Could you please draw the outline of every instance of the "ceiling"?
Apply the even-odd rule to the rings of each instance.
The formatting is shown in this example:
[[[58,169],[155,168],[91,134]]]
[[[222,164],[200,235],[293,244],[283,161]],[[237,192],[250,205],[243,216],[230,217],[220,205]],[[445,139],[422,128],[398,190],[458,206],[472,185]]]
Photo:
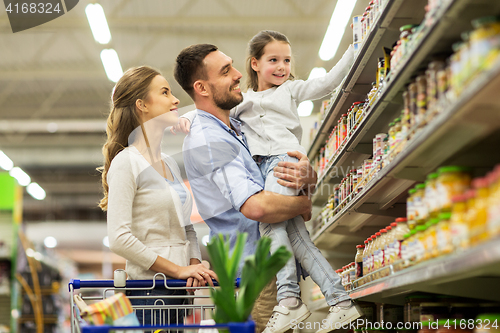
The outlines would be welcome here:
[[[76,7],[61,17],[37,27],[17,33],[12,33],[6,11],[0,11],[0,148],[20,167],[45,189],[47,198],[39,202],[24,192],[24,222],[85,221],[105,221],[105,215],[96,207],[101,197],[100,174],[95,169],[102,164],[101,148],[105,140],[105,124],[113,82],[108,80],[100,60],[100,51],[105,48],[114,48],[118,53],[123,70],[133,66],[147,64],[160,70],[169,82],[182,107],[192,108],[192,102],[173,79],[172,71],[175,58],[184,47],[197,43],[213,43],[234,60],[235,67],[243,73],[247,41],[259,31],[265,29],[277,30],[287,35],[291,42],[296,77],[306,78],[313,67],[322,66],[328,69],[336,63],[352,40],[352,32],[347,29],[337,55],[329,63],[319,60],[318,51],[337,0],[256,0],[252,1],[204,0],[104,0],[99,2],[104,9],[113,39],[107,46],[95,42],[84,12],[85,6],[91,1],[80,1]],[[162,147],[166,153],[174,156],[182,166],[182,159],[180,154],[183,135],[174,136],[166,133]],[[359,0],[353,13],[361,14],[369,1]]]

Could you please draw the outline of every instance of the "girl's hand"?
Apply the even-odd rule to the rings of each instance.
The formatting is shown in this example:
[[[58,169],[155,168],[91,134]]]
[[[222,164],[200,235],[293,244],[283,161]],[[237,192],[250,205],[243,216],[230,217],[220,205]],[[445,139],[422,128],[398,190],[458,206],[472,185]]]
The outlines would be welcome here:
[[[190,130],[191,124],[191,123],[188,119],[181,117],[180,117],[177,125],[171,127],[170,130],[172,134],[176,135],[176,132],[183,132],[184,134],[188,134]]]
[[[218,279],[217,275],[212,271],[208,269],[202,264],[195,264],[197,265],[192,265],[180,267],[178,276],[176,277],[179,279],[184,279],[188,280],[186,286],[189,287],[205,286],[207,283],[213,287],[212,279]]]

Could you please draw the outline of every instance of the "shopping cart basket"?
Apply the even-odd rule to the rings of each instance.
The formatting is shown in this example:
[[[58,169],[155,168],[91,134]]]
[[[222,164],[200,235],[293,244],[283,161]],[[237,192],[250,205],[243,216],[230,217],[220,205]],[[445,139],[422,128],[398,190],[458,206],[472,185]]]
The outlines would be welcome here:
[[[212,287],[205,287],[187,288],[185,280],[174,280],[166,279],[165,275],[158,273],[153,280],[127,280],[125,287],[115,287],[114,280],[86,280],[72,279],[69,284],[71,311],[71,333],[106,333],[115,331],[126,332],[149,331],[153,332],[160,330],[179,332],[198,332],[198,330],[221,329],[227,329],[232,333],[254,333],[255,325],[253,321],[248,321],[244,323],[232,323],[217,325],[202,325],[195,324],[211,317],[215,305],[198,303],[194,301],[209,298],[209,295],[196,295],[192,294],[180,295],[128,296],[129,299],[148,298],[159,299],[154,305],[132,306],[135,313],[150,313],[151,319],[150,323],[143,320],[141,327],[115,326],[104,325],[100,326],[89,326],[84,324],[80,318],[78,306],[75,301],[76,290],[93,292],[92,295],[79,295],[83,301],[88,302],[101,301],[119,292],[125,293],[131,290],[148,290],[161,289],[176,290],[207,289]],[[174,305],[165,304],[162,299],[179,298],[187,299],[190,304]],[[170,315],[173,311],[178,318],[180,312],[184,314],[184,323],[173,325],[170,321]],[[157,315],[160,309],[163,314]],[[237,279],[236,286],[240,285]]]

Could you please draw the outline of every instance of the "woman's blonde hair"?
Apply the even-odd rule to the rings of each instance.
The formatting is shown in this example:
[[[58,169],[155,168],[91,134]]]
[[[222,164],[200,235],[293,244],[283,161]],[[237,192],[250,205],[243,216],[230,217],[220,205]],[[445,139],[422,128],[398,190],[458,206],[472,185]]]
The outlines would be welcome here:
[[[148,96],[150,84],[155,77],[162,74],[160,72],[148,66],[141,66],[128,69],[115,85],[111,98],[111,108],[107,121],[107,126],[106,130],[107,136],[107,140],[102,149],[104,157],[104,165],[97,169],[102,172],[102,183],[104,196],[100,201],[99,206],[103,211],[107,211],[108,201],[108,189],[107,176],[110,165],[114,157],[122,150],[127,147],[130,134],[141,124],[136,108],[137,99],[146,100]]]
[[[277,41],[286,43],[290,45],[288,38],[283,34],[279,32],[270,30],[263,30],[258,33],[249,41],[248,46],[248,55],[246,60],[247,82],[247,88],[252,90],[257,91],[258,87],[258,77],[257,72],[254,71],[251,64],[252,58],[259,60],[263,55],[265,46],[273,41]],[[290,74],[289,79],[294,79],[294,75]]]

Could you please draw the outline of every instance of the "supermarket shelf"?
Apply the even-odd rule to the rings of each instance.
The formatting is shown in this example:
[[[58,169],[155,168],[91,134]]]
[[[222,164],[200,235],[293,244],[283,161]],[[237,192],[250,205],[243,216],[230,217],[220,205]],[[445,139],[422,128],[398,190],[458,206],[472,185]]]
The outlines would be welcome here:
[[[500,239],[496,238],[478,246],[461,252],[433,259],[399,271],[390,276],[371,282],[353,290],[349,293],[352,298],[367,301],[402,305],[407,294],[413,292],[426,292],[443,294],[453,296],[465,297],[500,302],[500,294],[491,291],[496,289],[500,280]]]
[[[377,59],[383,57],[382,46],[390,47],[396,41],[399,36],[399,26],[406,24],[419,24],[425,13],[424,8],[428,0],[414,0],[410,1],[400,0],[390,0],[376,22],[373,28],[365,38],[352,67],[338,90],[339,92],[334,98],[333,102],[325,117],[325,119],[320,126],[318,133],[314,139],[309,149],[308,155],[311,160],[314,157],[327,138],[335,124],[345,110],[356,101],[364,99],[371,88],[371,84],[374,80],[375,70],[377,66]]]
[[[473,167],[477,175],[483,174],[500,161],[500,155],[492,153],[500,143],[500,95],[497,90],[500,85],[500,58],[492,69],[478,75],[456,101],[452,103],[429,124],[414,135],[402,151],[367,184],[364,189],[326,224],[313,234],[313,240],[319,248],[330,250],[345,244],[356,245],[352,235],[362,240],[366,238],[398,216],[405,216],[405,199],[407,190],[416,182],[425,180],[425,176],[443,164],[456,164]]]
[[[371,154],[373,137],[377,134],[387,132],[390,121],[396,117],[401,110],[401,94],[407,84],[415,74],[424,69],[429,61],[435,56],[442,56],[443,52],[449,53],[454,42],[460,39],[460,33],[470,29],[470,21],[474,18],[500,12],[500,3],[492,3],[486,0],[475,1],[471,0],[453,0],[437,14],[434,26],[427,27],[418,41],[414,51],[397,67],[401,70],[394,71],[389,74],[385,87],[377,101],[373,104],[371,110],[358,126],[357,130],[347,139],[342,150],[338,156],[330,162],[323,177],[319,179],[316,193],[313,197],[313,204],[320,205],[326,201],[330,192],[331,182],[339,183],[345,171],[359,164]],[[312,146],[308,156],[313,156],[319,147]],[[347,110],[347,104],[342,104],[342,110]],[[372,71],[376,66],[371,66]]]

